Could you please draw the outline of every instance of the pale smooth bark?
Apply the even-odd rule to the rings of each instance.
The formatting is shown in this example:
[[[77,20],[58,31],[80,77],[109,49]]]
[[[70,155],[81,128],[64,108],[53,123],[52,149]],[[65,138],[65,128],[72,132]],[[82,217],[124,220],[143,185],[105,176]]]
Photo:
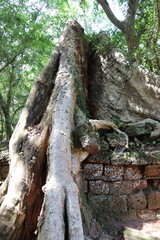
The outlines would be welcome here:
[[[45,237],[48,240],[61,240],[66,239],[75,240],[83,240],[84,238],[79,201],[79,193],[78,188],[73,179],[72,172],[71,134],[72,130],[74,110],[75,109],[76,101],[75,76],[77,72],[76,68],[72,69],[71,62],[75,66],[82,66],[84,59],[84,48],[82,38],[77,39],[77,31],[80,36],[82,36],[83,32],[82,28],[75,21],[69,20],[67,24],[61,39],[61,44],[64,48],[61,56],[59,70],[55,82],[55,86],[53,102],[52,127],[48,151],[48,172],[46,184],[43,188],[44,193],[45,193],[43,205],[39,223],[39,227],[38,240],[44,240]],[[82,81],[81,76],[77,81]]]

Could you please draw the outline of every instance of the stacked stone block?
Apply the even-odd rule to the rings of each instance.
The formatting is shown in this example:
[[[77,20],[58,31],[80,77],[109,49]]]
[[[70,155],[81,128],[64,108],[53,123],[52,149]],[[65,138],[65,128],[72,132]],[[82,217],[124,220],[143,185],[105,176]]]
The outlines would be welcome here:
[[[89,204],[95,213],[98,218],[103,221],[111,217],[117,217],[125,215],[125,217],[130,215],[144,219],[151,219],[156,218],[157,213],[160,211],[160,158],[157,158],[157,151],[155,158],[153,154],[137,158],[135,154],[124,153],[116,156],[112,156],[109,158],[106,150],[106,155],[101,153],[94,155],[90,155],[87,159],[83,164],[82,169],[85,185],[85,193]]]

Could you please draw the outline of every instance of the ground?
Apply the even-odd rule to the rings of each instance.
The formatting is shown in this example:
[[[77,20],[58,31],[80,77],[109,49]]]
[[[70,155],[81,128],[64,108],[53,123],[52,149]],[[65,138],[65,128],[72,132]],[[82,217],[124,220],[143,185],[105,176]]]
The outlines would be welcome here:
[[[140,231],[148,234],[159,239],[160,239],[160,219],[150,221],[148,220],[144,221],[139,219],[130,221],[124,225],[123,226],[127,228],[127,227],[138,230]],[[100,238],[95,240],[129,240],[131,239],[124,238],[122,235],[123,230],[122,226],[119,225],[121,224],[116,224],[118,225],[114,227],[118,229],[119,230],[113,230],[111,231],[116,233],[114,234],[115,233],[109,235],[109,234],[103,232]],[[150,236],[149,238],[146,240],[150,240]],[[139,240],[141,239],[137,239],[135,240]]]

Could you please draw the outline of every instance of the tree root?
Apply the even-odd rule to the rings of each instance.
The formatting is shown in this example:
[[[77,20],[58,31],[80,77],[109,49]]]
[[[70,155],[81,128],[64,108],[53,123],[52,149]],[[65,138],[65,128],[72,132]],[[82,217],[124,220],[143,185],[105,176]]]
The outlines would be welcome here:
[[[150,139],[154,139],[153,140],[158,138],[159,136],[160,138],[160,122],[157,121],[149,118],[145,119],[139,122],[137,122],[131,125],[134,126],[135,126],[139,124],[150,125],[153,129],[150,135]]]
[[[105,120],[97,120],[89,119],[89,123],[90,123],[93,129],[94,130],[105,129],[109,127],[110,128],[114,129],[118,129],[118,128],[113,122],[109,122]]]
[[[15,240],[23,239],[22,235],[32,234],[25,231],[28,226],[27,221],[24,228],[24,221],[28,220],[32,225],[31,221],[32,217],[35,212],[31,212],[29,218],[25,210],[34,208],[34,211],[36,211],[35,207],[37,202],[36,196],[30,196],[31,189],[34,188],[34,177],[38,172],[42,173],[45,159],[44,155],[45,155],[48,130],[49,122],[49,117],[44,112],[47,108],[53,84],[53,80],[57,65],[59,53],[57,51],[52,56],[43,72],[35,82],[29,96],[25,107],[22,112],[18,123],[11,138],[9,146],[10,156],[11,160],[8,179],[2,184],[0,191],[0,200],[1,204],[0,209],[0,239],[9,240]],[[40,189],[43,176],[41,173],[38,180],[37,189],[34,191],[39,195]],[[36,135],[34,131],[34,126],[40,132]],[[43,91],[41,84],[46,86],[46,91]],[[33,200],[28,203],[26,203],[29,197]],[[42,124],[41,126],[35,125],[37,122]],[[43,121],[47,120],[47,121],[43,126]],[[34,138],[34,142],[30,141]],[[29,207],[25,205],[29,203]],[[45,85],[46,80],[48,84]],[[31,134],[31,139],[29,138]],[[43,117],[44,114],[45,120]]]
[[[94,130],[102,129],[111,128],[118,133],[124,135],[126,141],[125,148],[128,148],[129,140],[128,136],[127,134],[123,132],[119,129],[118,128],[113,122],[109,122],[105,120],[91,120],[90,118],[89,122]]]
[[[52,116],[51,132],[48,149],[48,171],[46,183],[43,188],[44,196],[43,206],[41,212],[38,225],[38,240],[62,240],[66,239],[75,240],[83,240],[84,236],[81,217],[79,199],[79,191],[74,179],[78,174],[80,167],[80,162],[84,160],[90,152],[92,154],[100,150],[99,141],[95,131],[99,129],[113,128],[117,133],[124,135],[126,142],[125,147],[128,147],[128,135],[117,128],[114,123],[103,120],[93,120],[91,119],[87,122],[86,116],[81,115],[76,123],[77,127],[87,126],[87,133],[79,130],[79,134],[82,146],[86,151],[71,150],[71,135],[73,127],[73,118],[76,102],[77,91],[75,81],[79,81],[83,84],[84,65],[87,65],[85,55],[85,51],[82,37],[83,31],[76,21],[70,20],[67,25],[61,38],[59,50],[52,57],[48,64],[38,79],[36,80],[21,116],[10,142],[11,166],[8,178],[0,188],[0,202],[2,202],[0,209],[0,216],[1,220],[0,227],[0,239],[10,240],[31,239],[21,232],[26,231],[25,223],[28,223],[31,218],[27,217],[27,209],[33,210],[38,193],[44,183],[43,178],[46,155],[46,149],[48,144],[50,120],[50,113]],[[159,137],[160,133],[160,123],[151,119],[145,119],[142,123],[151,125],[154,129],[151,134],[151,138]],[[34,174],[39,179],[38,186],[36,190],[35,195],[31,197],[33,184],[37,184],[34,178]],[[36,220],[34,218],[34,225],[37,220],[37,211],[36,213]],[[79,65],[78,70],[72,68]],[[33,132],[35,127],[39,132]],[[57,66],[59,63],[59,69],[57,74]],[[72,67],[69,63],[75,63]],[[33,200],[32,204],[28,201]],[[55,88],[52,87],[55,82]],[[51,93],[53,88],[53,96]],[[33,141],[29,140],[33,137]],[[7,190],[7,194],[3,197]]]
[[[71,134],[73,123],[73,116],[76,102],[75,82],[74,77],[69,69],[71,68],[68,58],[76,65],[81,65],[84,53],[83,44],[77,40],[77,30],[82,35],[82,30],[76,22],[72,20],[68,22],[64,32],[61,44],[66,46],[61,55],[59,70],[55,82],[55,86],[53,94],[54,95],[53,102],[54,102],[52,112],[52,127],[48,151],[48,173],[46,183],[43,189],[45,194],[43,204],[43,209],[40,216],[38,227],[38,240],[44,240],[45,238],[48,240],[62,240],[66,239],[75,240],[83,240],[84,238],[80,209],[78,188],[72,177],[72,164],[71,141]],[[82,46],[82,50],[77,51],[78,46]],[[81,77],[78,81],[82,81]]]

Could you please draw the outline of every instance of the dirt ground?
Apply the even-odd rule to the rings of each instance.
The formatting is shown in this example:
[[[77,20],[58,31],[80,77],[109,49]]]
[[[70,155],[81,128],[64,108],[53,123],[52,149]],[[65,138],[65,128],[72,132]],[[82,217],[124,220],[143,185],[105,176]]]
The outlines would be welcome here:
[[[126,223],[121,225],[119,222],[116,227],[112,226],[110,230],[110,233],[105,233],[103,232],[99,238],[99,239],[97,238],[96,240],[125,240],[124,235],[123,237],[123,233],[126,227],[127,228],[131,228],[136,230],[141,231],[159,239],[160,239],[160,218],[155,219],[157,220],[142,220],[138,219],[130,221],[129,221]],[[149,240],[149,238],[147,239]]]
[[[139,221],[141,220],[137,221],[128,223],[127,226],[128,227],[142,231],[145,233],[149,234],[160,239],[160,217],[159,219],[151,221]]]

